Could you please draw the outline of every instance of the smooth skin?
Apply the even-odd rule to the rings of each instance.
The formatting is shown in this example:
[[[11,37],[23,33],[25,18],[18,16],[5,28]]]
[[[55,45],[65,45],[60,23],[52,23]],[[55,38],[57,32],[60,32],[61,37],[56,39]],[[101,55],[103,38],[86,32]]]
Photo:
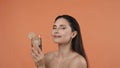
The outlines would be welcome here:
[[[66,19],[62,18],[59,19],[54,23],[52,33],[52,37],[54,42],[58,44],[58,51],[52,52],[47,53],[44,55],[39,47],[35,45],[32,48],[32,53],[33,59],[37,67],[38,68],[87,68],[87,64],[85,58],[80,55],[72,50],[71,46],[71,42],[73,38],[77,35],[77,32],[76,31],[72,31],[72,30],[69,23]]]

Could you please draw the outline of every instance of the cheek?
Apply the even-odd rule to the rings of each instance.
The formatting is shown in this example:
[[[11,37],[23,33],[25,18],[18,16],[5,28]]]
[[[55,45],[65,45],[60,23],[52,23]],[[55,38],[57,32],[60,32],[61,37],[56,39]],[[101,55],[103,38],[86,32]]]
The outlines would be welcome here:
[[[65,31],[67,32],[63,33],[63,40],[69,41],[72,37],[72,33],[69,31]]]
[[[65,34],[61,37],[63,38],[58,39],[58,42],[61,43],[65,44],[66,43],[70,42],[71,38],[72,39],[70,35],[71,34]]]
[[[72,32],[69,30],[67,30],[62,33],[66,36],[71,36]]]
[[[67,34],[66,36],[65,34],[63,38],[67,40],[71,39],[71,34]]]

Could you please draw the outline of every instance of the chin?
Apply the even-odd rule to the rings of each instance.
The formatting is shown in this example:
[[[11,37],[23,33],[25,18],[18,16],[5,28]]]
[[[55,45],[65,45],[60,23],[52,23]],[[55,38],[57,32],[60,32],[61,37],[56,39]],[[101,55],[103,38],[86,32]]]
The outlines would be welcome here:
[[[58,40],[54,40],[54,42],[58,44],[62,43],[62,42]]]
[[[57,44],[64,44],[68,42],[66,41],[61,40],[63,41],[60,40],[55,40],[53,41]]]
[[[53,41],[54,43],[59,44],[64,43],[62,41],[57,39],[53,39]]]

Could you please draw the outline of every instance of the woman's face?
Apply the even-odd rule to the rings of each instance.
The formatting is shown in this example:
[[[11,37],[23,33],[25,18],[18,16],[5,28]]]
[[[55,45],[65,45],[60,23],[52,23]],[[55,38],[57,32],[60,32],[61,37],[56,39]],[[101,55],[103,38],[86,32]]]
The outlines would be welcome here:
[[[66,19],[62,18],[58,18],[60,19],[56,20],[53,26],[52,34],[53,40],[54,42],[59,44],[63,44],[67,43],[72,40],[73,33],[69,23]]]

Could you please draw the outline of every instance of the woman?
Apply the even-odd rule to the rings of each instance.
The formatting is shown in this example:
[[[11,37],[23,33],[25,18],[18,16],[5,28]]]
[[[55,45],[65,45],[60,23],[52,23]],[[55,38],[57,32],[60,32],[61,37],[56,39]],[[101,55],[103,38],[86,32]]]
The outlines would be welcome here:
[[[53,41],[58,44],[58,51],[52,52],[50,52],[44,55],[41,50],[37,45],[36,48],[32,47],[32,55],[34,60],[37,67],[38,68],[88,68],[88,64],[86,56],[84,50],[83,46],[82,39],[79,26],[78,22],[71,16],[67,15],[60,15],[62,16],[58,16],[55,20],[53,27],[52,33]]]

